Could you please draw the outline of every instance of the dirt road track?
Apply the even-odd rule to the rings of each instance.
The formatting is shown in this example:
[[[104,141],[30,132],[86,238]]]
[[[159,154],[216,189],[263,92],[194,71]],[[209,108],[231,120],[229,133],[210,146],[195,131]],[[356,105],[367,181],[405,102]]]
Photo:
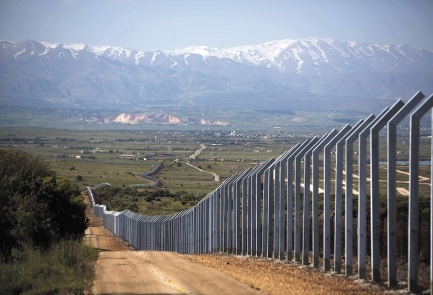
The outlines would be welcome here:
[[[92,291],[95,294],[119,293],[140,294],[234,294],[232,290],[236,290],[236,294],[260,294],[249,286],[238,281],[230,276],[210,267],[195,263],[177,253],[169,252],[145,251],[106,251],[101,253],[96,265],[96,277]]]
[[[213,268],[194,262],[179,254],[171,252],[149,251],[134,251],[121,240],[102,227],[101,220],[93,215],[88,208],[87,214],[90,220],[89,227],[86,231],[86,241],[101,251],[95,266],[96,275],[91,292],[93,294],[208,294],[260,294],[258,291],[228,275]]]
[[[220,182],[220,178],[216,173],[212,172],[206,171],[195,166],[189,163],[186,163],[187,165],[204,173],[208,173],[212,174],[212,175],[214,179],[214,181],[219,182]]]

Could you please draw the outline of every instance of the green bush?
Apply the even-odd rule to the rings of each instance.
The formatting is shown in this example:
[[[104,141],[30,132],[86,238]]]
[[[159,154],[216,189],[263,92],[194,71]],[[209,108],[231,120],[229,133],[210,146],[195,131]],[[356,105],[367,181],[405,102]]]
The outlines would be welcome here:
[[[63,238],[82,237],[87,226],[85,211],[86,206],[77,186],[72,185],[68,178],[59,176],[48,168],[48,163],[24,151],[0,149],[0,217],[0,249],[4,259],[8,259],[14,248],[21,248],[26,245],[43,249],[47,249],[55,242]]]
[[[132,187],[104,187],[93,190],[93,195],[96,203],[106,205],[108,210],[118,211],[129,210],[146,215],[156,214],[156,208],[166,207],[170,207],[171,210],[165,211],[165,213],[169,212],[171,213],[180,211],[186,208],[179,207],[180,205],[185,206],[187,205],[192,206],[196,204],[202,197],[199,196],[193,193],[184,191],[184,190],[173,193],[166,189],[159,188],[154,190],[146,190],[142,191]],[[147,203],[143,207],[143,201]]]

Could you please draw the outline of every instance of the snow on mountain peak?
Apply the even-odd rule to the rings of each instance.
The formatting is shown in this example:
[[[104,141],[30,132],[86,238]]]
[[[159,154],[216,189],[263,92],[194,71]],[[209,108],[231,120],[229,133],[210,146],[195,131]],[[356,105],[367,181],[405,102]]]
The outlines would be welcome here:
[[[311,57],[318,56],[317,51],[320,51],[321,59],[327,62],[328,61],[323,52],[318,44],[320,42],[324,42],[333,47],[334,40],[330,38],[314,38],[298,39],[287,39],[271,41],[265,43],[253,45],[246,45],[235,47],[222,49],[203,46],[187,47],[187,48],[164,51],[165,54],[170,55],[175,55],[196,54],[201,55],[204,59],[212,57],[230,59],[239,62],[248,62],[257,65],[262,65],[268,67],[276,67],[282,70],[281,59],[290,57],[295,59],[297,63],[297,72],[300,72],[303,62],[300,56],[307,51]],[[300,46],[305,48],[299,49]]]
[[[132,50],[114,46],[89,46],[89,51],[99,56],[107,54],[109,56],[114,58],[124,56],[128,58],[131,54]]]
[[[68,49],[72,51],[78,52],[84,49],[86,46],[85,44],[69,43],[68,43],[61,44],[61,46],[66,49]]]
[[[47,48],[52,49],[56,48],[59,44],[55,43],[45,42],[39,42]]]
[[[415,67],[421,65],[421,60],[425,54],[432,55],[433,51],[414,48],[409,46],[389,45],[378,45],[352,41],[339,41],[329,38],[310,37],[303,39],[290,39],[276,40],[254,45],[246,45],[223,49],[204,46],[193,46],[180,49],[168,50],[144,51],[132,50],[114,46],[98,46],[70,43],[60,44],[27,40],[15,43],[2,41],[2,46],[11,50],[15,59],[23,58],[29,55],[45,56],[49,58],[58,58],[62,59],[69,56],[78,61],[83,51],[92,54],[98,62],[100,57],[116,60],[129,65],[146,65],[166,67],[174,70],[185,65],[190,68],[201,59],[207,65],[217,60],[223,61],[224,67],[229,64],[240,63],[275,69],[284,72],[289,72],[301,74],[321,74],[359,71],[367,68],[376,71],[398,70],[404,67]],[[404,64],[398,66],[399,62]]]
[[[433,51],[406,46],[381,45],[314,37],[305,39],[293,39],[277,40],[255,45],[247,45],[224,49],[199,46],[169,51],[141,51],[112,46],[98,46],[78,44],[58,44],[25,40],[18,42],[0,41],[0,73],[4,79],[0,93],[12,103],[21,97],[23,102],[35,106],[52,104],[57,107],[63,103],[67,106],[121,108],[125,106],[140,107],[153,104],[168,104],[173,105],[210,103],[223,106],[235,101],[234,107],[265,107],[275,108],[287,101],[286,107],[291,110],[298,94],[306,93],[306,100],[310,94],[331,97],[356,98],[365,97],[390,98],[420,89],[431,92],[432,86]],[[308,103],[303,98],[300,105],[310,108],[314,101]],[[334,102],[325,107],[332,109]],[[273,96],[276,100],[269,104]]]

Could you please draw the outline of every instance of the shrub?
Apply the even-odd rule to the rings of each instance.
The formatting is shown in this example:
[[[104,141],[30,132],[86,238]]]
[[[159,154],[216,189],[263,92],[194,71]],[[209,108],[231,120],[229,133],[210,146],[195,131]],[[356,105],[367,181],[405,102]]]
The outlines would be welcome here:
[[[82,237],[87,226],[85,211],[86,206],[77,186],[72,185],[68,178],[57,176],[55,172],[50,170],[47,163],[39,158],[22,151],[0,149],[0,217],[0,248],[5,260],[9,257],[13,248],[21,248],[26,244],[43,249],[49,248],[53,242],[69,237]]]

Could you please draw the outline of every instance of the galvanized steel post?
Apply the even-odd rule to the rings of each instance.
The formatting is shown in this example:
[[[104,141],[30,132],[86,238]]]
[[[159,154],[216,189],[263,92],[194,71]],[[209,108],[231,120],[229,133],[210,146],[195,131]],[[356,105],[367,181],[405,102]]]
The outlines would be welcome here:
[[[345,125],[331,140],[327,142],[324,148],[324,208],[323,247],[324,270],[329,272],[330,268],[331,236],[331,214],[330,210],[331,196],[331,166],[332,162],[331,155],[331,151],[335,144],[347,134],[351,129],[351,125]]]
[[[335,172],[335,210],[334,235],[334,270],[337,274],[341,272],[341,259],[342,255],[341,251],[342,237],[342,203],[343,193],[342,195],[343,187],[343,171],[344,161],[343,157],[344,149],[346,138],[353,134],[357,129],[364,121],[361,119],[347,134],[336,143],[336,157],[335,161],[336,165]],[[351,212],[345,216],[352,214],[352,211],[348,211]]]
[[[420,92],[418,92],[401,108],[399,112],[392,117],[387,123],[387,190],[387,254],[388,262],[387,260],[388,286],[395,286],[397,283],[397,239],[397,222],[396,217],[397,213],[396,190],[396,172],[397,150],[397,126],[422,100],[425,96]]]
[[[410,167],[409,174],[410,172],[409,185],[409,214],[408,237],[409,241],[408,246],[408,289],[412,292],[418,292],[418,275],[419,253],[419,226],[418,217],[419,189],[418,191],[419,183],[419,154],[420,132],[420,120],[433,106],[433,94],[428,99],[413,112],[410,118]],[[430,231],[433,231],[433,224],[431,224]],[[433,248],[431,244],[429,248]]]
[[[389,110],[370,130],[370,173],[371,183],[370,187],[371,191],[370,199],[371,235],[371,273],[373,281],[378,282],[380,281],[380,227],[379,188],[379,132],[396,113],[403,107],[404,103],[399,99]]]
[[[286,163],[286,168],[287,190],[287,199],[286,204],[287,208],[286,227],[286,249],[287,255],[286,259],[290,262],[293,258],[293,240],[294,242],[293,235],[294,232],[293,227],[293,199],[294,199],[293,195],[294,191],[293,184],[294,180],[293,173],[293,163],[295,159],[297,152],[305,147],[310,141],[310,139],[307,139],[301,144],[298,143],[296,146],[291,149],[290,153],[287,158]]]
[[[322,151],[325,146],[338,132],[334,129],[326,135],[320,141],[314,148],[312,152],[312,183],[313,187],[312,198],[312,221],[313,225],[312,230],[313,254],[313,266],[318,269],[319,266],[319,261],[320,257],[319,248],[320,243],[319,238],[319,185],[320,187],[319,178],[319,155]]]
[[[362,124],[355,129],[350,136],[346,138],[345,143],[346,147],[345,164],[345,171],[346,175],[345,180],[346,185],[345,196],[345,264],[345,272],[346,276],[352,275],[353,269],[352,265],[353,255],[353,197],[353,145],[354,141],[358,138],[360,132],[364,130],[371,123],[375,117],[374,115],[370,115]]]
[[[370,134],[370,130],[373,125],[384,116],[386,115],[389,110],[387,107],[372,123],[359,134],[359,139],[358,164],[359,168],[358,195],[358,227],[357,231],[358,239],[358,275],[359,279],[365,279],[366,275],[366,247],[367,243],[366,218],[366,201],[367,179],[367,139]]]
[[[294,230],[294,258],[295,262],[301,262],[301,220],[300,216],[301,208],[301,161],[307,151],[314,145],[318,142],[318,137],[313,137],[313,138],[296,150],[294,154],[295,158],[295,203]],[[306,197],[304,194],[304,206],[307,199],[309,200],[309,195]],[[309,201],[307,206],[309,208]],[[307,215],[309,216],[309,212]]]

